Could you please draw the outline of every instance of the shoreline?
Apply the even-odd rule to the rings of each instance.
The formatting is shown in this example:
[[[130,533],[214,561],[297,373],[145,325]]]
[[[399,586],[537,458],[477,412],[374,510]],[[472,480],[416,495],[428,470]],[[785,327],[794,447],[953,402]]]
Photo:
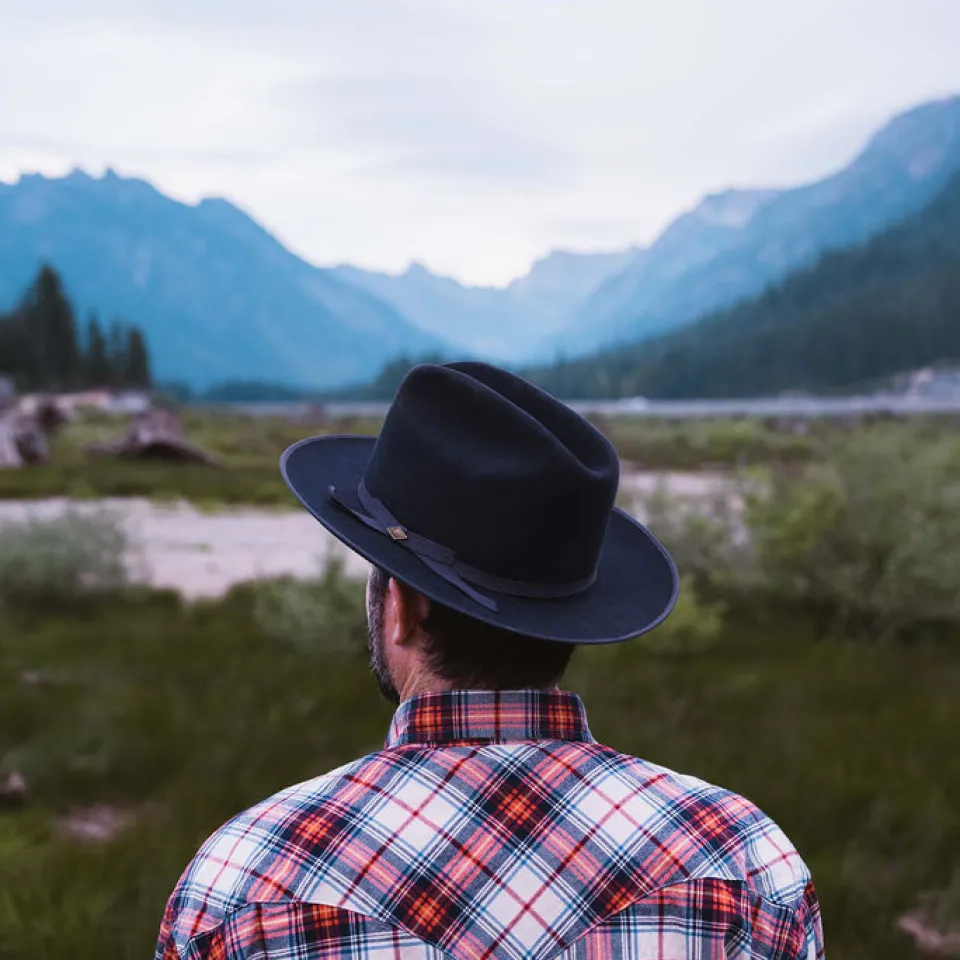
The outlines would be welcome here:
[[[348,577],[365,578],[368,563],[341,544],[302,508],[278,509],[236,506],[213,512],[183,501],[162,503],[141,498],[82,500],[51,498],[35,500],[0,500],[0,524],[35,519],[51,519],[69,512],[110,514],[119,520],[131,546],[129,564],[132,580],[161,589],[173,589],[187,599],[222,596],[232,586],[252,580],[290,576],[303,580],[319,575],[330,561],[339,558]],[[718,474],[690,473],[648,473],[626,472],[621,480],[621,496],[637,498],[663,484],[677,496],[698,498],[714,491],[722,480]]]

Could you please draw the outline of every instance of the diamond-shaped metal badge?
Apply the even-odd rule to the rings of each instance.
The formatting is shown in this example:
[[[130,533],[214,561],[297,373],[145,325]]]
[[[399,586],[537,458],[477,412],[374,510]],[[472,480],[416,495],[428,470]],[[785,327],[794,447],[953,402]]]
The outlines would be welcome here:
[[[407,533],[402,526],[392,526],[387,528],[388,535],[395,541],[402,541],[408,539]]]

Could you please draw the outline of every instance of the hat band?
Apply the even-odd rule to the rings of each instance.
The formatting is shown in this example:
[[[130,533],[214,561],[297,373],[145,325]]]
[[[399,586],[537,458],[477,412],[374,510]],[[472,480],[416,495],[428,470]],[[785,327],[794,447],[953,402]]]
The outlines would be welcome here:
[[[596,569],[587,577],[564,583],[542,583],[514,580],[490,575],[458,559],[453,551],[410,530],[398,521],[384,504],[372,495],[361,480],[357,493],[366,513],[359,512],[344,501],[337,493],[335,487],[329,487],[329,496],[333,502],[369,527],[389,537],[398,545],[410,551],[427,567],[480,605],[493,612],[498,612],[498,605],[494,599],[476,590],[471,584],[502,594],[531,599],[559,599],[579,594],[593,585],[597,576]]]

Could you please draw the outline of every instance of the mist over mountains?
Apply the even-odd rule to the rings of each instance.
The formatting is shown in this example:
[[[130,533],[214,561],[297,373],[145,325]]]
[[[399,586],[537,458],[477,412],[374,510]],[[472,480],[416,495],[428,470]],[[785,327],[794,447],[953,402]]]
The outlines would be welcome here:
[[[397,276],[344,265],[336,268],[337,275],[390,303],[423,330],[442,338],[451,338],[464,349],[507,362],[539,355],[550,357],[552,337],[572,321],[587,298],[603,282],[627,266],[637,253],[636,249],[608,253],[578,253],[556,250],[534,263],[529,272],[504,287],[466,286],[451,278],[437,275],[418,262]]]
[[[481,357],[516,365],[572,358],[658,336],[755,296],[834,250],[861,244],[926,206],[960,168],[960,96],[922,105],[891,120],[847,167],[817,182],[790,189],[731,189],[708,195],[695,208],[678,216],[648,247],[598,253],[554,251],[535,263],[526,275],[503,287],[470,287],[415,263],[398,276],[347,265],[320,268],[295,255],[245,212],[224,199],[206,199],[195,205],[174,201],[143,180],[75,171],[62,179],[27,174],[12,184],[0,184],[0,311],[13,306],[42,262],[55,266],[81,316],[91,310],[137,324],[146,333],[158,378],[203,387],[227,381],[256,381],[327,390],[371,378],[397,356]]]
[[[877,133],[849,166],[820,181],[788,190],[732,190],[706,197],[695,209],[677,218],[646,250],[638,252],[625,269],[605,281],[588,297],[567,328],[552,344],[558,353],[570,357],[619,343],[633,342],[669,330],[755,294],[799,268],[807,267],[826,251],[860,243],[921,208],[939,192],[960,167],[960,96],[923,105],[898,116]]]

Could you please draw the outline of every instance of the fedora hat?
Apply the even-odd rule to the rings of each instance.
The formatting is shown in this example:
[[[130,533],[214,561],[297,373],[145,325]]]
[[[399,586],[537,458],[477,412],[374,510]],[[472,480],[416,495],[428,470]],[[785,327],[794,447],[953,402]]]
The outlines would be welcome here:
[[[328,436],[305,439],[284,452],[280,470],[291,491],[317,520],[348,547],[425,596],[476,619],[523,635],[576,644],[612,643],[636,637],[661,623],[674,607],[678,592],[677,568],[664,548],[644,526],[614,506],[619,480],[619,460],[611,442],[572,409],[518,376],[480,362],[416,365],[403,380],[378,437]]]

